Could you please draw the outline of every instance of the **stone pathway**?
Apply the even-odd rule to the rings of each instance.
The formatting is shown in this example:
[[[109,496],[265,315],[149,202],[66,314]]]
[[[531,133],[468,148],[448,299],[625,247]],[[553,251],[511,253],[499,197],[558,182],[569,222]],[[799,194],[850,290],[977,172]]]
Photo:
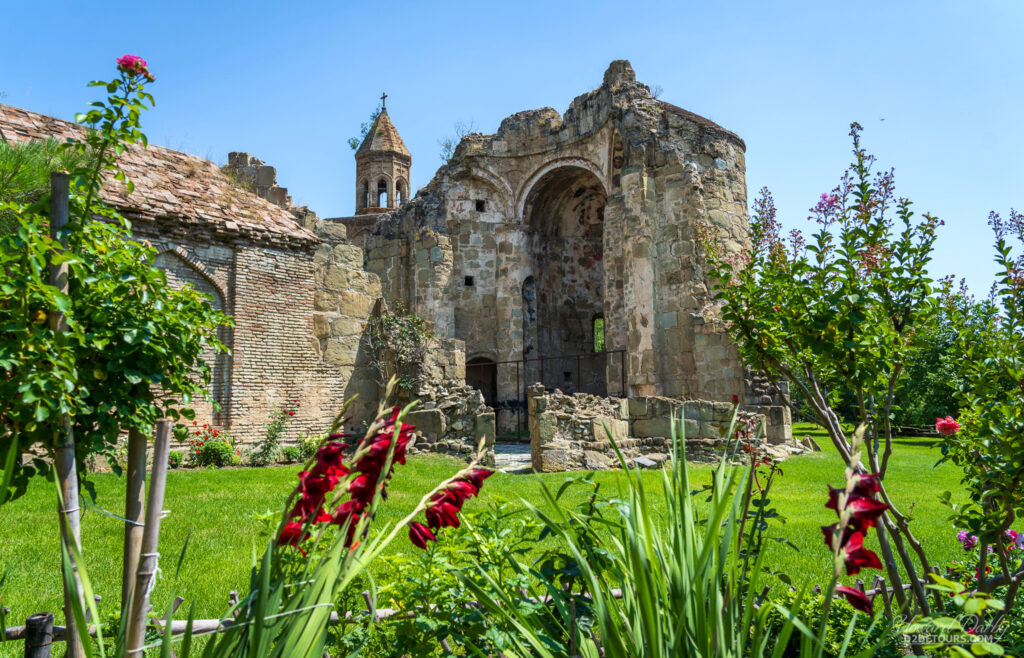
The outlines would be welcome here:
[[[511,473],[528,473],[532,471],[531,460],[530,445],[526,443],[513,442],[505,443],[497,442],[494,447],[496,468],[502,472]]]

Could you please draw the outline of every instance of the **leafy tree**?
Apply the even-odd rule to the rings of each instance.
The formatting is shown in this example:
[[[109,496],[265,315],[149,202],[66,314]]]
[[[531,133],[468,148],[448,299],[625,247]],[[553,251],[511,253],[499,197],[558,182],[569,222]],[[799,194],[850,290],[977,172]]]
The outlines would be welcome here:
[[[8,458],[4,476],[20,496],[33,474],[50,472],[62,414],[70,416],[80,468],[86,455],[112,452],[119,433],[133,428],[147,433],[158,418],[192,418],[191,401],[205,396],[211,372],[200,356],[209,344],[224,351],[215,331],[231,319],[210,307],[207,297],[190,288],[172,288],[163,272],[151,265],[157,251],[150,244],[133,241],[128,221],[98,200],[98,191],[108,176],[133,186],[117,167],[117,156],[133,143],[147,143],[139,128],[139,116],[153,102],[143,85],[153,77],[133,60],[114,81],[90,83],[107,88],[108,98],[78,118],[92,127],[83,140],[66,144],[62,162],[73,165],[69,223],[55,241],[49,237],[49,199],[45,196],[30,204],[7,201],[0,206],[17,220],[16,230],[0,236],[0,397],[5,403],[0,411],[0,454]],[[62,263],[68,266],[68,294],[49,284],[49,266]],[[54,331],[47,323],[48,313],[63,311],[68,331]],[[20,467],[22,454],[32,454],[32,465]],[[6,485],[0,492],[0,503],[12,494]]]
[[[956,525],[977,536],[979,589],[985,593],[1005,585],[1007,608],[1011,607],[1024,578],[1024,561],[1012,559],[1024,545],[1014,547],[1011,528],[1024,514],[1024,253],[1014,253],[1013,243],[1024,247],[1024,215],[1012,210],[1007,220],[992,212],[988,221],[995,234],[996,261],[1000,270],[994,290],[997,314],[990,314],[979,330],[973,317],[953,300],[949,301],[952,315],[958,319],[957,346],[965,356],[959,367],[961,375],[958,395],[966,411],[963,417],[963,430],[949,437],[943,446],[946,457],[964,470],[963,482],[971,498],[967,505],[952,505]],[[985,577],[991,567],[993,575]]]
[[[910,518],[894,505],[884,480],[893,452],[893,425],[897,392],[904,380],[906,364],[917,347],[912,338],[934,313],[937,303],[927,269],[940,220],[928,215],[916,220],[909,200],[896,198],[892,171],[873,173],[874,160],[860,144],[860,125],[851,124],[854,161],[831,193],[824,194],[811,212],[818,228],[808,241],[798,230],[783,239],[771,195],[765,190],[755,202],[750,221],[750,250],[740,254],[721,253],[713,227],[702,228],[704,250],[721,305],[721,313],[746,362],[768,374],[777,384],[786,379],[800,392],[810,414],[826,431],[847,466],[854,462],[852,439],[845,434],[837,407],[840,399],[832,383],[844,382],[854,394],[856,420],[865,426],[865,468],[880,474],[881,497],[890,507],[878,522],[877,531],[889,580],[896,589],[897,603],[903,604],[901,567],[910,580],[914,598],[926,615],[931,608],[918,574],[930,571],[931,565],[920,542],[910,528]]]

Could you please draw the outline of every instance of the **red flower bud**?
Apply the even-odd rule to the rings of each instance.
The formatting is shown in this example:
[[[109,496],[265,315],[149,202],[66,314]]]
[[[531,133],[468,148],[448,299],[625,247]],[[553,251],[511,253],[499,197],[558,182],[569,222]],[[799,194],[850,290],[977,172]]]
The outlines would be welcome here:
[[[835,590],[836,594],[844,597],[855,609],[870,615],[873,615],[873,600],[867,597],[865,593],[857,589],[846,586],[838,586]]]
[[[420,549],[426,549],[427,542],[436,540],[436,536],[431,530],[421,523],[415,521],[410,523],[409,528],[409,537],[411,542]]]

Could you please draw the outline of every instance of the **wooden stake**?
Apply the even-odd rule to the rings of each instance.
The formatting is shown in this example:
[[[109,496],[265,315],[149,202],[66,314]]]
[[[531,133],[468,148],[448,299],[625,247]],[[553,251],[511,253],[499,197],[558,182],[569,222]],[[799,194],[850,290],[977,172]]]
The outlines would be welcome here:
[[[131,604],[133,588],[142,544],[145,492],[147,437],[137,430],[133,429],[129,432],[126,477],[125,520],[123,558],[121,612],[122,618],[126,618]]]
[[[31,614],[26,620],[25,658],[50,658],[53,639],[54,616],[51,612]]]
[[[77,473],[74,438],[69,414],[63,413],[54,437],[55,474],[59,482],[63,499],[63,508],[59,510],[62,541],[67,548],[69,556],[81,550],[79,502],[79,485]],[[54,240],[59,240],[59,234],[69,221],[69,174],[62,172],[51,172],[50,235]],[[64,592],[65,625],[68,630],[67,658],[84,658],[85,654],[82,644],[76,633],[73,611],[73,593],[65,583]],[[66,295],[69,291],[68,278],[68,264],[51,265],[49,269],[50,284]],[[68,328],[64,313],[53,309],[49,314],[49,326],[54,333],[65,333]],[[71,567],[77,581],[77,569],[72,562]],[[79,600],[81,609],[85,609],[84,601]],[[61,240],[62,246],[66,248],[66,240]]]
[[[147,622],[147,616],[150,609],[150,593],[154,584],[159,560],[158,545],[161,513],[163,506],[172,424],[170,420],[162,419],[157,423],[154,447],[154,456],[142,538],[142,544],[127,625],[125,647],[127,656],[142,656]]]

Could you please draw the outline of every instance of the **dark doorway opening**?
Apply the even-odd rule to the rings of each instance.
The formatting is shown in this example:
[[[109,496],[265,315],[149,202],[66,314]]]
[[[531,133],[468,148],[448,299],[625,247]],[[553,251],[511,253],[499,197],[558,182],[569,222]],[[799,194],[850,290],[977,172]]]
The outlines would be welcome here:
[[[494,361],[485,357],[476,357],[467,361],[466,366],[466,382],[481,392],[487,405],[494,408],[497,397],[497,366]]]

